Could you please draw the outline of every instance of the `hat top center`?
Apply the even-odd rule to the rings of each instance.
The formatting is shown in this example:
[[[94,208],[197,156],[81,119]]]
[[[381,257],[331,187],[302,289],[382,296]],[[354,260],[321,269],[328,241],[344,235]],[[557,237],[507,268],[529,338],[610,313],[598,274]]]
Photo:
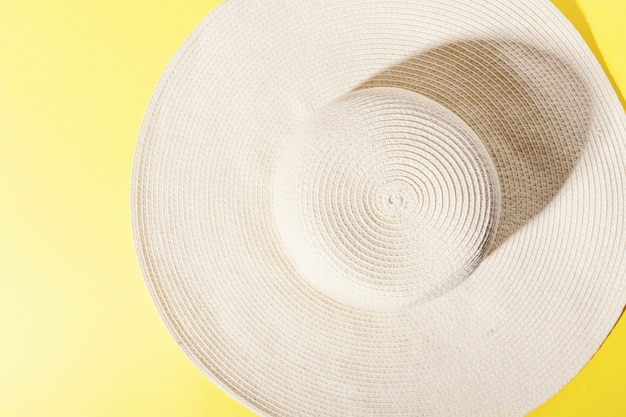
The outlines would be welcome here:
[[[427,302],[451,290],[464,281],[479,264],[495,231],[500,202],[498,178],[489,154],[476,134],[459,118],[444,107],[416,93],[396,88],[372,88],[346,94],[322,108],[289,139],[279,154],[274,179],[274,207],[276,226],[285,249],[302,278],[326,295],[351,306],[370,309],[394,309]]]

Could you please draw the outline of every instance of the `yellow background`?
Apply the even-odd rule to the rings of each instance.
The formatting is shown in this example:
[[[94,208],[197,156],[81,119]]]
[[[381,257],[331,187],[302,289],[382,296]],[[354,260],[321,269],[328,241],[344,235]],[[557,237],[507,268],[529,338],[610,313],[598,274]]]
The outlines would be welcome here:
[[[134,255],[129,216],[129,179],[135,140],[150,94],[167,61],[192,29],[219,1],[201,0],[0,0],[0,335],[0,416],[54,417],[139,416],[253,416],[207,381],[180,352],[162,325],[144,287]],[[575,416],[626,417],[626,319],[622,319],[592,361],[560,393],[533,413],[534,417]],[[557,5],[574,23],[611,76],[615,87],[626,93],[626,0],[557,0]]]

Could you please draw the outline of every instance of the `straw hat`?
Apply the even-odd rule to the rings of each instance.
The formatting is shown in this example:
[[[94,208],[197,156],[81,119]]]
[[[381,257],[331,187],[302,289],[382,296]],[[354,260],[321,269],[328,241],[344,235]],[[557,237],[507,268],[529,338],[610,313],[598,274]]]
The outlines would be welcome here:
[[[347,0],[336,1],[230,0],[208,16],[187,39],[165,71],[150,102],[137,145],[132,182],[132,217],[138,257],[148,288],[163,319],[178,344],[208,378],[258,414],[266,416],[512,416],[531,411],[562,387],[594,354],[618,318],[626,302],[626,116],[608,80],[577,32],[548,1],[417,0],[413,1]]]

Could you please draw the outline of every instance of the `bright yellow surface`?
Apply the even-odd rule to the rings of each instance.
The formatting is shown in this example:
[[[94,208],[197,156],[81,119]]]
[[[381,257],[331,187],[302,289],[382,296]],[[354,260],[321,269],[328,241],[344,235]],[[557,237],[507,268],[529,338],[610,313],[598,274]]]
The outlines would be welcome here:
[[[165,0],[55,0],[0,1],[0,239],[0,416],[51,417],[231,416],[238,417],[253,415],[210,384],[184,357],[162,325],[144,287],[134,255],[129,218],[129,178],[136,135],[151,92],[163,68],[187,34],[219,1]],[[590,363],[569,385],[532,415],[536,417],[573,416],[626,417],[626,319],[622,320]],[[580,0],[558,0],[557,4],[573,21],[611,73],[616,86],[626,93],[626,2],[622,0]]]

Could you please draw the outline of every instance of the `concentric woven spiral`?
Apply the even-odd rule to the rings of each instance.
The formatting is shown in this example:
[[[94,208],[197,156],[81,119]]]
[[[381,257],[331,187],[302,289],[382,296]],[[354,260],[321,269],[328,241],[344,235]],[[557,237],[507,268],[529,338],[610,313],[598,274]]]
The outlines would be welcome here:
[[[479,138],[462,120],[442,106],[416,93],[397,88],[379,87],[355,92],[337,100],[321,110],[292,137],[280,152],[275,174],[274,211],[281,240],[301,275],[334,298],[362,308],[396,308],[431,300],[463,281],[480,262],[495,228],[500,201],[497,173],[488,153]]]
[[[172,336],[199,369],[224,390],[260,415],[288,417],[514,416],[530,411],[561,388],[594,354],[618,318],[626,302],[626,116],[608,80],[579,35],[547,0],[516,1],[440,0],[401,1],[353,0],[332,1],[230,0],[208,16],[181,47],[160,80],[146,113],[135,155],[132,184],[132,220],[138,258],[151,296]]]

